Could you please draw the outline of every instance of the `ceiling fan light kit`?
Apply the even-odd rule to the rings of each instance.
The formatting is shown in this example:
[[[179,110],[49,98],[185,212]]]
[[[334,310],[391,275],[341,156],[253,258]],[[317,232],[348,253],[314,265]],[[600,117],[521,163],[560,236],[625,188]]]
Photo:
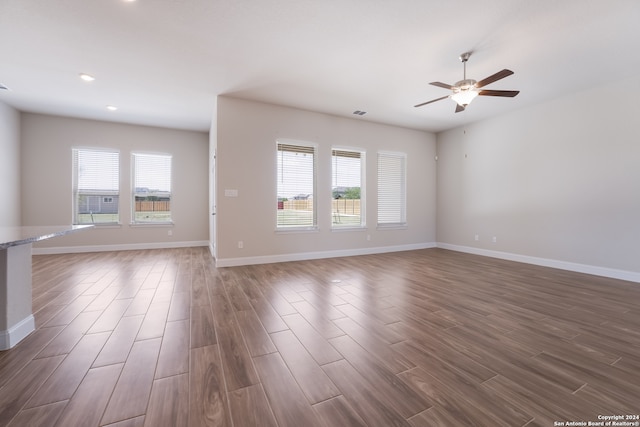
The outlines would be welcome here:
[[[504,69],[480,81],[466,78],[466,63],[471,55],[471,52],[465,52],[459,57],[464,69],[463,79],[451,85],[440,82],[431,82],[432,85],[451,90],[453,94],[415,105],[414,107],[419,107],[425,105],[447,98],[454,100],[457,103],[455,113],[462,111],[478,96],[488,96],[515,97],[520,91],[486,90],[480,90],[482,87],[513,74],[512,70]]]
[[[478,96],[478,92],[475,88],[476,80],[465,80],[455,83],[453,91],[455,92],[451,95],[451,99],[455,101],[459,105],[465,107],[470,104],[473,99]]]

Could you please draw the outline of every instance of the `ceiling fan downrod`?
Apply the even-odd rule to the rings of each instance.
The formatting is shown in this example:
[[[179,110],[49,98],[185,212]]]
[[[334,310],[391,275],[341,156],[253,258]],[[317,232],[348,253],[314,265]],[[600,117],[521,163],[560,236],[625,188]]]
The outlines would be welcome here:
[[[463,71],[464,69],[463,76],[463,80],[466,80],[466,63],[470,57],[472,52],[464,52],[466,53],[462,53],[459,57],[460,60],[463,64]]]

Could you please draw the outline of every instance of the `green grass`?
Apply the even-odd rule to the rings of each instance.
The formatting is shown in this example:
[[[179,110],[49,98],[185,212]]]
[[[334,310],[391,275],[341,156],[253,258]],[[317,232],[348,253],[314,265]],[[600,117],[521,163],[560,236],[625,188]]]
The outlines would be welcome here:
[[[119,214],[97,214],[78,214],[78,224],[113,224],[119,222]],[[171,222],[171,212],[161,211],[153,212],[135,212],[135,222]]]
[[[285,227],[289,226],[294,227],[304,227],[313,226],[313,215],[312,211],[293,210],[281,209],[277,211],[277,225],[280,227]],[[349,215],[333,213],[332,216],[332,225],[337,227],[342,226],[360,226],[360,215]]]
[[[281,227],[285,227],[290,226],[294,227],[297,226],[303,227],[308,226],[313,226],[313,212],[311,211],[293,210],[285,209],[281,209],[277,211],[277,225]]]
[[[332,226],[361,226],[361,219],[359,215],[351,215],[332,213]]]
[[[135,212],[135,218],[136,222],[171,222],[171,212],[166,212],[158,211],[156,212]]]
[[[277,211],[277,221],[278,226],[285,227],[289,226],[294,227],[304,227],[313,226],[313,215],[312,211],[295,210],[286,210],[282,209]],[[98,224],[119,223],[119,218],[118,214],[78,214],[79,224]],[[135,222],[171,222],[171,216],[170,212],[135,212]],[[360,226],[360,215],[351,215],[332,213],[332,225],[337,227],[344,226]]]
[[[78,214],[78,224],[98,224],[105,223],[103,224],[112,223],[119,223],[119,214]]]

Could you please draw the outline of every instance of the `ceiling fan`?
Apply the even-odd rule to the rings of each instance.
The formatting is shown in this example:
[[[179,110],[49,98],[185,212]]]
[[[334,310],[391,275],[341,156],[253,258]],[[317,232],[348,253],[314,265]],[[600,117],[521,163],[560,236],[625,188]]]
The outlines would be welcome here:
[[[484,86],[514,74],[512,70],[504,69],[480,81],[466,78],[466,63],[471,55],[471,52],[467,52],[460,55],[460,59],[464,67],[464,73],[463,80],[457,82],[453,85],[446,84],[441,82],[431,82],[430,84],[436,86],[452,90],[452,94],[416,105],[413,107],[419,107],[447,98],[451,98],[457,103],[455,111],[456,113],[464,110],[477,95],[484,96],[515,97],[520,91],[506,90],[481,90]]]

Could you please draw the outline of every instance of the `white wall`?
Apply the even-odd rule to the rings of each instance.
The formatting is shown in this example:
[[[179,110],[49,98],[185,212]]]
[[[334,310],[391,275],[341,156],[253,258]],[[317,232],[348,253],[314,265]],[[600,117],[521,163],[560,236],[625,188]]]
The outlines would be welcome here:
[[[429,133],[278,106],[219,96],[217,124],[217,220],[218,265],[227,265],[319,257],[331,255],[365,253],[433,245],[435,241],[435,206],[436,196],[435,135]],[[303,233],[276,233],[276,142],[279,138],[313,142],[319,145],[317,187],[319,232]],[[366,196],[367,230],[332,232],[330,203],[331,195],[331,178],[330,149],[334,145],[366,149]],[[407,212],[408,228],[403,230],[377,230],[376,155],[378,149],[407,152]],[[224,189],[238,189],[238,197],[224,197]],[[238,249],[238,241],[243,241],[244,248]]]
[[[215,214],[217,194],[216,173],[216,161],[215,157],[217,149],[217,102],[212,117],[209,135],[209,248],[211,253],[215,258],[217,255],[217,242],[216,229],[217,219]]]
[[[0,192],[3,201],[0,204],[0,226],[19,226],[21,221],[20,202],[20,117],[19,112],[4,103],[0,102]]]
[[[496,251],[601,268],[640,273],[640,143],[637,126],[639,110],[636,100],[640,97],[640,79],[636,78],[592,89],[502,116],[444,132],[437,136],[438,165],[437,238],[439,243],[465,250]],[[498,239],[495,244],[491,240],[494,235]]]
[[[120,227],[103,227],[41,242],[34,248],[67,248],[70,252],[76,249],[92,250],[147,247],[172,247],[208,243],[208,137],[206,133],[69,118],[23,113],[21,118],[22,162],[22,225],[53,225],[70,224],[72,220],[72,148],[77,146],[113,148],[120,150]],[[136,150],[169,153],[173,155],[172,168],[172,227],[148,226],[130,227],[131,215],[131,169],[130,160],[131,152]]]

